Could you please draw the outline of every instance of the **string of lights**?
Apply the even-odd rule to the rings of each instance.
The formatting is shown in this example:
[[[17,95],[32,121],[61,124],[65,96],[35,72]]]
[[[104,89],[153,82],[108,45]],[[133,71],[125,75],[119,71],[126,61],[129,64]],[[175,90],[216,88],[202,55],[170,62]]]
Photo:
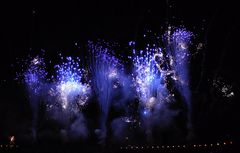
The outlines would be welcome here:
[[[155,150],[162,150],[179,149],[191,149],[196,148],[194,149],[199,148],[210,148],[217,147],[230,146],[234,144],[233,141],[223,141],[225,142],[209,143],[193,144],[189,144],[173,145],[141,145],[143,146],[133,145],[121,146],[120,149],[123,150],[152,150],[150,149]]]

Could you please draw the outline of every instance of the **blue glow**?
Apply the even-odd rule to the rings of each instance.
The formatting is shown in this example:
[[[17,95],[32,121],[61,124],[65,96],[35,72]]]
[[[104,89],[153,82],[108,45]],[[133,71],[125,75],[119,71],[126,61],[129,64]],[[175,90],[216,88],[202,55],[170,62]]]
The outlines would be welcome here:
[[[143,112],[144,115],[147,115],[147,111],[145,109]]]

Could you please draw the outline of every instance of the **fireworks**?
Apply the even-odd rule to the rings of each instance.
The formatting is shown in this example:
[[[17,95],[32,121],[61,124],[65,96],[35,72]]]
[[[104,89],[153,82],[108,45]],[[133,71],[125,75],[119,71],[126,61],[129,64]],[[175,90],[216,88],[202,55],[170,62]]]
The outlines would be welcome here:
[[[174,97],[177,88],[182,97],[183,102],[187,104],[188,111],[187,115],[189,128],[191,125],[191,121],[190,117],[191,113],[191,104],[190,96],[191,94],[188,85],[189,84],[188,79],[189,76],[188,69],[189,58],[190,54],[188,50],[191,42],[192,33],[184,29],[175,29],[175,30],[168,26],[168,30],[163,37],[163,43],[164,45],[160,47],[153,42],[147,44],[145,49],[138,51],[133,48],[133,54],[130,58],[133,62],[134,67],[132,76],[134,85],[140,102],[140,110],[146,135],[148,141],[152,141],[152,130],[153,126],[160,124],[170,124],[172,117],[178,113],[171,110],[166,107],[168,102],[172,102],[176,101],[175,96]],[[168,121],[161,119],[164,114],[168,119]],[[129,46],[134,46],[135,42],[129,42]],[[160,117],[160,113],[163,113]]]
[[[21,78],[23,76],[24,83],[27,87],[29,91],[30,92],[36,95],[40,94],[40,90],[41,90],[43,85],[46,80],[47,73],[45,69],[45,66],[44,59],[38,56],[34,57],[36,58],[29,58],[26,62],[25,60],[25,65],[28,65],[26,70],[23,73],[23,75],[21,74],[17,76]]]
[[[135,56],[133,60],[135,68],[136,76],[134,79],[135,84],[137,93],[138,93],[141,100],[146,102],[150,95],[149,90],[150,90],[150,86],[151,84],[157,76],[156,75],[155,70],[152,70],[151,67],[153,65],[150,65],[154,62],[153,59],[153,54],[146,53],[146,55],[143,55],[143,51],[141,51],[140,54],[142,56]]]
[[[180,67],[184,67],[185,68],[182,68],[187,70],[186,65],[189,59],[188,57],[190,56],[190,52],[188,51],[189,45],[191,42],[192,33],[184,29],[177,29],[172,35],[172,44],[171,42],[172,48],[173,48],[171,52],[172,52],[175,60],[174,64],[174,68],[178,71],[180,72]],[[184,69],[183,74],[185,71]]]
[[[186,127],[191,128],[191,95],[189,77],[189,65],[191,56],[190,52],[191,46],[192,33],[183,28],[180,29],[169,27],[163,36],[159,43],[151,42],[147,43],[144,49],[135,49],[136,43],[130,40],[129,45],[132,49],[132,55],[129,55],[130,62],[126,64],[123,60],[116,57],[123,57],[120,55],[116,55],[112,46],[108,43],[96,42],[98,43],[88,42],[87,52],[89,56],[83,59],[76,57],[64,57],[60,55],[61,62],[57,64],[56,63],[52,72],[48,72],[44,60],[41,56],[37,56],[25,62],[26,67],[20,75],[29,92],[29,100],[36,106],[32,106],[34,118],[36,121],[39,103],[43,101],[49,117],[62,123],[66,122],[64,131],[68,132],[68,127],[72,133],[78,132],[79,136],[88,137],[83,131],[88,131],[83,109],[88,110],[86,106],[90,100],[99,104],[100,111],[98,115],[99,119],[99,129],[94,129],[96,134],[101,142],[105,141],[107,136],[108,125],[112,125],[111,129],[114,134],[114,138],[118,137],[123,141],[121,138],[127,133],[132,133],[126,130],[139,128],[144,132],[147,140],[151,141],[154,132],[153,128],[160,127],[159,129],[167,128],[174,125],[174,119],[178,114],[178,112],[184,111],[184,121],[186,121]],[[218,80],[214,80],[213,85],[223,96],[229,98],[235,96],[231,86]],[[114,109],[122,113],[118,119],[109,120],[109,115],[110,109]],[[198,44],[197,49],[201,48],[204,44]],[[130,68],[127,75],[125,67]],[[184,108],[172,108],[178,105]],[[37,121],[33,125],[36,129]],[[51,75],[50,79],[46,78]],[[80,126],[84,127],[81,130]]]
[[[188,64],[190,53],[188,49],[191,42],[191,38],[193,35],[192,33],[184,29],[178,29],[173,33],[172,38],[172,40],[173,50],[172,50],[175,61],[173,65],[174,68],[176,72],[179,76],[184,82],[188,80]]]
[[[145,50],[138,51],[139,53],[133,48],[133,57],[129,57],[133,60],[134,68],[133,78],[137,92],[141,102],[147,103],[152,96],[159,102],[171,95],[166,87],[168,83],[167,81],[168,75],[174,82],[178,82],[179,86],[182,86],[182,84],[188,84],[188,57],[191,54],[188,52],[189,44],[191,39],[192,33],[187,31],[184,29],[176,29],[171,36],[170,28],[165,36],[164,34],[163,40],[167,39],[168,44],[165,46],[164,53],[162,48],[156,46],[154,43],[151,48],[149,44],[148,44]],[[132,42],[128,44],[132,44]]]
[[[133,55],[129,57],[132,61],[133,67],[133,71],[130,75],[126,75],[124,71],[124,65],[116,56],[112,48],[106,43],[97,43],[89,42],[88,46],[88,50],[90,54],[90,58],[87,67],[87,71],[80,67],[80,58],[68,57],[65,58],[60,55],[61,61],[53,67],[55,71],[51,76],[51,81],[46,78],[47,75],[46,68],[43,58],[36,57],[32,59],[28,68],[23,74],[25,82],[31,91],[40,95],[45,95],[41,89],[46,89],[48,97],[45,103],[47,110],[53,114],[58,114],[64,112],[67,114],[72,113],[76,116],[81,113],[82,108],[86,105],[91,96],[95,94],[101,110],[100,118],[101,122],[100,129],[96,130],[102,142],[106,137],[107,129],[106,124],[110,107],[112,106],[120,108],[121,107],[128,113],[128,108],[124,106],[127,101],[137,96],[140,103],[140,116],[143,116],[143,126],[146,126],[146,131],[151,131],[152,122],[151,118],[158,115],[161,109],[165,109],[164,103],[173,101],[174,94],[169,89],[169,78],[175,82],[179,82],[180,87],[186,80],[188,74],[186,65],[187,53],[190,37],[186,31],[182,30],[176,30],[172,35],[168,31],[168,37],[168,42],[171,47],[161,48],[154,44],[148,44],[144,50],[137,51],[133,49]],[[122,118],[125,123],[132,123],[139,122],[129,113],[130,117]],[[129,45],[134,46],[136,42],[130,42]],[[120,121],[115,123],[123,124]],[[135,88],[136,92],[131,92]],[[117,129],[111,129],[116,132]],[[56,119],[60,117],[52,117]],[[150,138],[149,134],[147,137]]]
[[[76,61],[71,57],[67,57],[65,62],[55,66],[57,74],[57,83],[56,87],[57,91],[59,94],[59,101],[61,101],[61,104],[63,109],[67,109],[69,105],[72,106],[71,109],[76,109],[76,108],[84,106],[90,95],[91,90],[89,84],[90,83],[82,83],[83,81],[83,76],[85,72],[84,70],[79,68],[79,64],[80,60],[78,57]]]
[[[102,109],[104,113],[108,113],[108,107],[110,106],[110,102],[112,97],[114,93],[113,88],[117,88],[119,84],[120,76],[123,72],[123,66],[118,59],[110,54],[112,52],[108,48],[104,48],[103,46],[89,42],[88,46],[91,54],[90,65],[90,69],[93,76],[92,77],[93,87],[95,91],[98,95],[98,100]]]

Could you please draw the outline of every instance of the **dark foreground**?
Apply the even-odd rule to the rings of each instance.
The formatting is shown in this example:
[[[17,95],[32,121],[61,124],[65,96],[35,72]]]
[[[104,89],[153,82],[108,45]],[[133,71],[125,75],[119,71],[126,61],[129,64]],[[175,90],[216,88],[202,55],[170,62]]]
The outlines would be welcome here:
[[[1,145],[0,148],[0,152],[8,152],[31,153],[126,153],[130,152],[137,153],[150,153],[148,152],[157,153],[239,153],[240,151],[239,147],[239,143],[235,142],[233,143],[225,143],[203,144],[199,144],[177,145],[164,145],[166,146],[158,145],[145,145],[139,146],[135,145],[115,146],[111,146],[103,147],[98,145],[76,144],[67,144],[69,145],[63,144],[44,144],[38,145],[40,144],[30,145],[18,145],[14,144],[10,145]]]

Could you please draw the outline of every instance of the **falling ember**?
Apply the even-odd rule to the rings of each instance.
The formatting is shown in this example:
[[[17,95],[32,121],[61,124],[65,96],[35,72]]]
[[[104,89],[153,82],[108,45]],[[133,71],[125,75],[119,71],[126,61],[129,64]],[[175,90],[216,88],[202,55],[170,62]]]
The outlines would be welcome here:
[[[15,144],[15,136],[10,136],[9,140],[10,138],[10,144]]]

